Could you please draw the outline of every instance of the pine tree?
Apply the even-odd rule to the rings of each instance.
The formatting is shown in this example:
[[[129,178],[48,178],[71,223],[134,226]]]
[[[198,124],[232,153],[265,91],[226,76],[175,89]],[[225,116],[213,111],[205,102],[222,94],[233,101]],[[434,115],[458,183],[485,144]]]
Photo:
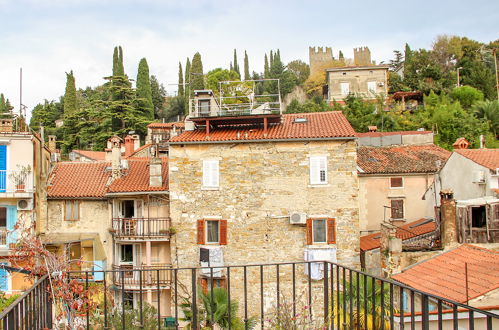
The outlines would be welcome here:
[[[244,80],[248,80],[250,79],[249,64],[248,56],[246,51],[245,49],[244,64]]]
[[[143,112],[145,117],[150,120],[154,120],[154,109],[152,99],[151,85],[150,80],[148,64],[146,59],[142,58],[139,63],[136,84],[137,89],[136,94],[138,99],[139,107]]]
[[[264,78],[269,78],[269,64],[267,54],[265,54],[264,63]]]
[[[239,66],[237,60],[237,53],[235,48],[234,51],[234,55],[233,70],[238,73],[238,74],[240,78],[240,73]]]
[[[195,90],[200,90],[204,89],[204,84],[203,67],[200,52],[195,52],[197,53],[193,56],[192,65],[190,69],[191,83],[191,93]]]
[[[77,108],[78,108],[76,92],[75,79],[73,73],[73,71],[70,71],[70,73],[66,73],[67,79],[65,92],[64,99],[64,112],[65,116],[73,114],[77,112]]]
[[[183,75],[181,62],[179,62],[178,85],[178,96],[184,96],[184,80]]]

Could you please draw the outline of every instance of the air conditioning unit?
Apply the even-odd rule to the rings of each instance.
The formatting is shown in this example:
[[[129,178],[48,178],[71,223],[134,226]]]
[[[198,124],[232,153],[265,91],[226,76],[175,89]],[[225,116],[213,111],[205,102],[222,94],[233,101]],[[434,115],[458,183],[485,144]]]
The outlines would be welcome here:
[[[17,201],[17,209],[20,210],[25,211],[32,210],[33,208],[33,200],[31,199],[21,199]]]
[[[485,183],[485,175],[484,171],[475,171],[473,174],[473,182],[476,183]]]
[[[306,214],[302,212],[294,212],[290,213],[290,224],[300,224],[298,225],[306,224]]]

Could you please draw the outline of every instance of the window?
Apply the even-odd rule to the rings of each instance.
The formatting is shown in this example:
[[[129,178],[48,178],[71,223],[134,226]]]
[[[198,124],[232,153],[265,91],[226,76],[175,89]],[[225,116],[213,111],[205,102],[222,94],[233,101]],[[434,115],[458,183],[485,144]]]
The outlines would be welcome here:
[[[327,157],[323,156],[313,156],[315,157],[310,157],[310,184],[327,184]]]
[[[215,188],[219,187],[219,161],[217,160],[203,160],[203,187]]]
[[[370,81],[368,82],[367,83],[367,88],[369,93],[376,94],[376,82],[374,81]]]
[[[134,306],[134,296],[133,292],[128,291],[124,291],[126,292],[123,292],[123,299],[124,307],[128,309],[132,309]]]
[[[345,95],[349,95],[350,92],[349,87],[349,83],[343,82],[344,83],[340,83],[341,93],[341,94],[347,96]]]
[[[336,244],[336,220],[333,218],[322,218],[320,219],[307,219],[307,245],[316,244]]]
[[[121,256],[120,261],[124,263],[132,263],[133,261],[133,245],[131,244],[123,244],[125,245],[121,245]]]
[[[0,227],[6,227],[7,225],[7,208],[3,207],[0,207]]]
[[[403,186],[403,181],[402,177],[393,177],[391,178],[390,179],[390,188],[402,188]]]
[[[79,220],[79,201],[75,200],[66,200],[65,203],[65,220]]]
[[[471,209],[472,221],[472,227],[477,228],[485,228],[487,223],[486,211],[485,206],[480,206],[476,207],[472,207]]]
[[[404,201],[402,200],[391,200],[391,218],[394,219],[403,219],[404,217]]]
[[[209,115],[210,113],[210,101],[209,99],[207,100],[199,100],[198,103],[199,113],[202,115]]]
[[[197,236],[198,244],[214,244],[227,245],[227,220],[210,220],[200,219],[197,223]]]

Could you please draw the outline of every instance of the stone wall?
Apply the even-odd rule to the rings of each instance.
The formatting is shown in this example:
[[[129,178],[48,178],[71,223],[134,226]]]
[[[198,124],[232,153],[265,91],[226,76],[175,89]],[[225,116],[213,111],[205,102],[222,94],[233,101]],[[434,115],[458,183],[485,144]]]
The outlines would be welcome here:
[[[180,145],[170,145],[170,159],[169,164],[171,212],[173,226],[178,230],[172,241],[172,260],[175,267],[199,267],[199,246],[196,239],[197,232],[196,223],[198,219],[215,217],[228,220],[228,243],[223,248],[225,265],[268,263],[290,261],[299,262],[304,260],[304,252],[307,247],[336,247],[338,263],[359,268],[359,226],[358,183],[356,169],[356,148],[354,140],[336,140],[332,141],[307,141],[295,142]],[[306,246],[306,226],[289,224],[289,214],[294,211],[304,212],[310,217],[336,217],[337,244]],[[309,185],[309,156],[328,155],[328,184],[319,186]],[[220,171],[220,188],[216,190],[202,190],[202,159],[218,159]],[[265,308],[269,310],[275,301],[275,285],[277,269],[264,270],[265,294]],[[254,297],[250,303],[251,312],[259,311],[259,270],[253,268],[248,273],[250,295]],[[242,272],[235,270],[232,276],[231,288],[240,303],[242,298]],[[282,267],[281,290],[290,292],[291,266]],[[302,267],[296,270],[298,285],[306,286],[307,281]],[[179,276],[179,281],[191,283],[190,275],[183,272]],[[314,285],[314,290],[318,290],[323,282],[319,281]]]
[[[377,67],[373,66],[369,67],[349,69],[329,71],[327,74],[328,92],[329,93],[328,98],[329,102],[337,101],[338,102],[343,102],[348,95],[342,95],[341,83],[349,83],[349,92],[365,99],[375,99],[377,96],[382,95],[386,96],[388,93],[388,88],[387,84],[388,80],[388,68],[384,66]],[[368,82],[375,82],[375,88],[374,93],[368,90]]]

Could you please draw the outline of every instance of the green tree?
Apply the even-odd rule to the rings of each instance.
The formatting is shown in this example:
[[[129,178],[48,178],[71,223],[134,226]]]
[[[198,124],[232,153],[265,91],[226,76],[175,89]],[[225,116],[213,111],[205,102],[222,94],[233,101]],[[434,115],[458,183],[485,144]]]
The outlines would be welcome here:
[[[150,120],[154,120],[154,108],[152,100],[151,84],[150,82],[149,69],[146,58],[142,58],[139,63],[136,84],[136,95],[138,99],[139,107],[144,114],[144,117]]]
[[[267,54],[265,54],[264,61],[264,78],[269,78],[270,72],[269,62],[268,59]]]
[[[179,62],[178,85],[178,95],[180,96],[184,96],[184,80],[183,75],[181,62]]]
[[[238,76],[237,72],[224,69],[220,68],[217,68],[210,71],[206,74],[206,88],[212,90],[216,93],[218,93],[219,89],[219,83],[225,81],[230,81],[239,80],[239,76]]]
[[[304,62],[300,60],[296,60],[289,62],[287,65],[287,70],[291,72],[295,77],[298,85],[302,85],[308,78],[310,74],[310,69],[309,65]]]
[[[244,62],[244,80],[250,80],[249,62],[248,56],[246,51],[245,49]]]
[[[118,46],[114,48],[113,59],[113,68],[112,75],[115,76],[123,76],[124,74],[123,55],[122,46]]]
[[[64,99],[64,114],[67,115],[72,114],[77,112],[78,108],[77,98],[76,93],[75,78],[73,74],[73,71],[68,72],[70,73],[66,73],[66,79],[67,77]]]
[[[11,105],[9,100],[5,98],[4,94],[0,94],[0,114],[5,114],[10,112],[13,108]]]
[[[490,101],[488,100],[486,101],[480,101],[474,104],[473,109],[479,118],[482,118],[488,122],[491,131],[496,138],[499,133],[499,100],[494,100]]]
[[[459,101],[463,108],[468,109],[475,103],[484,99],[483,93],[479,90],[470,86],[460,86],[462,87],[457,87],[452,90],[450,94],[451,98],[455,101]]]
[[[202,90],[205,88],[203,72],[203,66],[201,56],[199,52],[196,52],[194,56],[193,55],[192,65],[189,72],[190,76],[191,88],[191,94],[192,94],[194,90]]]
[[[165,114],[164,115],[165,107],[165,103],[166,91],[163,85],[158,82],[157,78],[153,75],[152,75],[150,80],[151,82],[151,86],[152,100],[154,108],[155,116],[158,118],[163,118]]]
[[[190,77],[190,73],[191,63],[189,58],[188,57],[186,61],[185,72],[185,80],[184,78],[185,84],[189,84],[191,83]],[[192,86],[188,85],[187,89],[190,90],[191,90],[191,87]]]
[[[237,53],[236,49],[234,49],[234,53],[233,58],[234,56],[233,65],[233,70],[237,72],[237,73],[240,78],[240,71],[237,59]]]
[[[186,107],[185,98],[181,96],[174,96],[176,97],[171,97],[168,99],[168,103],[164,114],[163,117],[167,121],[171,121],[176,120],[179,118],[183,117],[187,110]]]

